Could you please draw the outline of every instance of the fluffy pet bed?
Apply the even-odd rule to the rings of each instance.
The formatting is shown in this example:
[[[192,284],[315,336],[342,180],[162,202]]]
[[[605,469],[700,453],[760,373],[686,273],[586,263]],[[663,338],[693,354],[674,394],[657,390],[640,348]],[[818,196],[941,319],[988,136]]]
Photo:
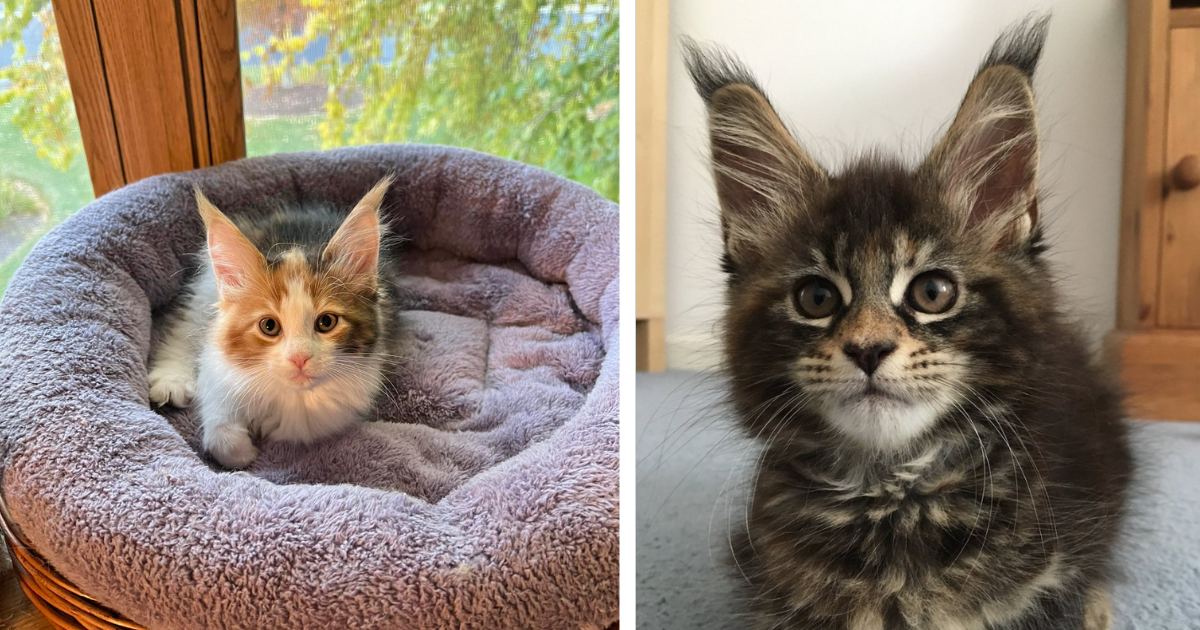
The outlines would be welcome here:
[[[580,186],[535,168],[467,151],[432,147],[376,146],[319,153],[278,155],[145,180],[97,199],[43,239],[14,277],[0,306],[0,487],[13,520],[38,552],[79,588],[132,620],[151,628],[602,628],[618,619],[618,212],[616,206]],[[147,358],[159,333],[151,319],[169,305],[193,268],[204,234],[190,190],[196,182],[219,207],[235,215],[271,199],[322,199],[349,207],[388,171],[397,174],[382,211],[395,233],[403,236],[402,324],[406,350],[373,420],[311,447],[268,443],[248,472],[227,473],[199,454],[197,421],[187,410],[156,413],[148,405]]]

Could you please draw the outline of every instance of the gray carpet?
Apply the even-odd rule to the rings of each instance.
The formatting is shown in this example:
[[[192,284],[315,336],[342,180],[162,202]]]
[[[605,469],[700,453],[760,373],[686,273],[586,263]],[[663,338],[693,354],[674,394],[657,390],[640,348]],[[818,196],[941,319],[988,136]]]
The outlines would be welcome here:
[[[720,408],[721,382],[717,377],[691,373],[639,374],[637,378],[637,630],[704,629],[743,629],[732,592],[735,582],[726,564],[728,521],[743,516],[742,503],[755,451],[754,445],[741,438]],[[1121,552],[1124,577],[1114,590],[1115,630],[1159,630],[1200,629],[1200,424],[1135,422],[1135,446],[1143,465],[1135,517]]]

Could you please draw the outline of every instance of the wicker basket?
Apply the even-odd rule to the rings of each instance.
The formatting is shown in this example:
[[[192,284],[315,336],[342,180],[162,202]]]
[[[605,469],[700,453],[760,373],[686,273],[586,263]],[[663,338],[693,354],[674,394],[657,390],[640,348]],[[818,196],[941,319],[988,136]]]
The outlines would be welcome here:
[[[126,619],[85,594],[60,575],[30,547],[11,518],[3,499],[0,495],[0,525],[19,584],[32,603],[43,613],[54,627],[66,630],[147,630],[143,627]]]
[[[60,575],[32,549],[19,533],[19,528],[14,524],[0,494],[0,525],[19,584],[32,603],[46,616],[53,627],[64,630],[148,630],[144,627],[129,620],[102,605],[93,598],[85,594]],[[619,630],[619,623],[615,623],[607,630]]]

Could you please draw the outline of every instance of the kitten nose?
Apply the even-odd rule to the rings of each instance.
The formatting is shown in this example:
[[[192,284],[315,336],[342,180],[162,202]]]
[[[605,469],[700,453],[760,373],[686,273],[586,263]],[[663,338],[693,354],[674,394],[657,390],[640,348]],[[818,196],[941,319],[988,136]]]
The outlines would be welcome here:
[[[299,369],[303,369],[308,361],[312,355],[302,354],[291,355],[288,360],[295,365]]]
[[[892,342],[881,342],[864,347],[853,343],[846,343],[843,348],[844,353],[853,361],[868,375],[872,375],[877,369],[883,360],[896,349],[896,344]]]

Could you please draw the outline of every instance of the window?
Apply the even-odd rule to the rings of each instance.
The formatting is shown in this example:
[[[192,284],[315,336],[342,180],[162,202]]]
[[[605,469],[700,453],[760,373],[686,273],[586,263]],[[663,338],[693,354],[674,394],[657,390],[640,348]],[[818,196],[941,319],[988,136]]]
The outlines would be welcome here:
[[[444,144],[470,148],[537,165],[588,186],[615,200],[618,192],[618,0],[383,0],[365,3],[315,2],[308,0],[223,0],[201,3],[163,3],[141,0],[118,4],[87,1],[59,3],[57,16],[49,0],[4,0],[0,10],[0,292],[36,240],[100,193],[154,174],[205,166],[242,156],[388,142]],[[128,32],[156,31],[153,52]],[[84,102],[83,136],[74,107]],[[73,99],[67,71],[83,100]]]
[[[60,39],[49,0],[35,0],[31,2],[0,3],[0,181],[0,294],[24,257],[40,237],[94,197],[64,63]]]
[[[247,155],[388,142],[432,143],[467,147],[540,166],[593,188],[615,201],[618,189],[618,2],[579,2],[512,0],[383,1],[370,3],[304,2],[297,0],[237,0]]]

